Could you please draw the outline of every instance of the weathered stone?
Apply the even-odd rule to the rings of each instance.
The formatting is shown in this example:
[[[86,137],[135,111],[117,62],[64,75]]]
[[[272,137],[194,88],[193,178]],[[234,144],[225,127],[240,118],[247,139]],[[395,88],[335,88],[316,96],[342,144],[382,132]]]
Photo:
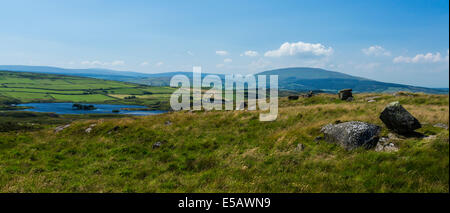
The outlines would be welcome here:
[[[448,126],[446,124],[440,123],[436,123],[438,124],[433,125],[433,127],[443,128],[444,129],[448,129]]]
[[[342,100],[346,100],[350,98],[351,96],[353,99],[352,93],[352,89],[342,89],[344,90],[340,90],[339,93],[339,98]]]
[[[380,115],[379,117],[388,128],[400,134],[405,134],[415,132],[413,131],[421,127],[420,122],[405,109],[397,102],[393,102],[388,104]]]
[[[66,128],[70,127],[70,124],[66,124],[68,125],[60,126],[56,127],[54,131],[56,133],[57,133],[65,129]]]
[[[378,141],[378,136],[382,127],[364,122],[356,121],[351,121],[349,122],[342,123],[336,124],[329,124],[323,127],[322,127],[321,131],[324,135],[324,137],[327,141],[336,143],[342,146],[348,150],[351,150],[359,147],[363,147],[369,149],[375,147]]]
[[[91,126],[90,128],[89,126],[85,131],[86,133],[90,133],[92,130]]]
[[[295,149],[295,151],[300,152],[304,150],[304,145],[300,143],[299,143]]]
[[[376,101],[372,99],[373,100],[368,100],[367,102],[369,103],[376,102]]]
[[[380,138],[375,148],[375,151],[380,152],[394,152],[398,151],[398,147],[396,147],[394,143],[390,142],[389,138],[383,137],[381,138]]]
[[[298,100],[299,98],[299,96],[295,95],[291,95],[293,96],[288,96],[288,99],[291,100]]]
[[[313,91],[309,91],[309,92],[303,95],[302,96],[302,97],[307,98],[309,98],[313,96],[314,95]]]
[[[437,136],[435,135],[430,135],[423,138],[426,140],[433,140],[437,138]]]
[[[153,149],[160,148],[162,144],[161,142],[157,142],[155,143],[154,143],[152,147]]]

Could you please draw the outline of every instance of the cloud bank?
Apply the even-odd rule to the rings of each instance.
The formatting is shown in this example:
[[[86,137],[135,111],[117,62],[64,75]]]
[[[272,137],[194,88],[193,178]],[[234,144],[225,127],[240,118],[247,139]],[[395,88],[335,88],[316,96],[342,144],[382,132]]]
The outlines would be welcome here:
[[[419,54],[413,57],[401,56],[395,57],[393,60],[394,63],[429,63],[448,62],[449,60],[449,55],[447,50],[447,55],[446,57],[442,57],[440,53],[438,52],[434,54],[433,53]]]
[[[292,43],[286,42],[281,45],[279,49],[268,51],[264,54],[267,57],[272,57],[293,56],[298,54],[302,54],[318,56],[328,56],[332,54],[334,50],[330,47],[326,47],[323,45],[319,43],[314,44],[302,42],[301,41],[296,43]]]
[[[370,48],[362,49],[362,51],[363,53],[369,56],[379,56],[381,55],[386,56],[390,56],[391,54],[390,52],[386,50],[383,47],[376,45],[372,46],[368,47]]]

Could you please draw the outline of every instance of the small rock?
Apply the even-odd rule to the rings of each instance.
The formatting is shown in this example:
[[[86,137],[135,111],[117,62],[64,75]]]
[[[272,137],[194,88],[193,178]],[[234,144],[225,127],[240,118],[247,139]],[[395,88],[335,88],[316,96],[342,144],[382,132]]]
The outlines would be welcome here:
[[[426,140],[432,140],[436,139],[437,136],[435,135],[430,135],[423,138]]]
[[[393,102],[387,105],[379,117],[388,128],[400,134],[405,134],[415,132],[413,131],[421,127],[420,122],[405,109],[401,106],[399,102]]]
[[[92,130],[92,128],[90,127],[85,130],[86,133],[90,133]]]
[[[405,96],[410,97],[415,96],[411,93],[402,91],[397,92],[393,93],[393,96],[397,96],[395,97],[401,96]]]
[[[364,100],[369,101],[371,100],[376,101],[375,99],[382,97],[380,96],[373,96],[369,97],[364,98],[366,99]]]
[[[323,127],[322,127],[321,131],[324,135],[324,137],[327,141],[336,143],[342,146],[348,150],[351,150],[360,147],[364,147],[368,149],[375,147],[377,143],[379,138],[378,136],[382,127],[364,122],[356,121],[347,122],[338,124],[329,124]]]
[[[162,144],[161,142],[157,142],[155,143],[154,143],[152,147],[153,149],[160,148]]]
[[[54,131],[56,133],[57,133],[65,129],[66,128],[70,127],[70,124],[66,124],[68,125],[60,126],[56,127]]]
[[[371,99],[371,100],[366,101],[369,103],[376,102],[375,100]]]
[[[389,138],[383,137],[382,137],[377,144],[376,148],[375,146],[375,151],[380,152],[395,152],[399,150],[398,147],[396,147],[394,143],[390,142],[389,143]]]
[[[309,91],[308,93],[302,95],[303,98],[310,98],[314,95],[313,91]]]
[[[295,149],[295,151],[300,152],[304,150],[304,145],[300,143],[299,143]]]
[[[297,95],[291,95],[293,96],[288,96],[288,100],[298,100],[299,98],[299,96]]]
[[[444,129],[448,130],[448,126],[446,124],[440,123],[436,123],[438,124],[433,125],[433,127],[443,128]]]
[[[165,125],[171,125],[173,123],[171,121],[167,121],[166,120]]]
[[[388,133],[388,138],[391,140],[397,140],[404,139],[404,137],[402,136],[397,135],[393,133]]]

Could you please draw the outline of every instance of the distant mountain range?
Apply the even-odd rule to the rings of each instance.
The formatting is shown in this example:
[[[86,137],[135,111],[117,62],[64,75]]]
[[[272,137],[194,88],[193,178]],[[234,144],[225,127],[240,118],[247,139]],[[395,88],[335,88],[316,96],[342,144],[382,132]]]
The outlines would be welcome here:
[[[259,73],[255,75],[278,75],[279,81],[279,89],[301,92],[312,90],[333,93],[345,88],[352,88],[354,92],[365,92],[390,93],[398,91],[421,92],[435,94],[448,94],[449,88],[429,88],[399,84],[381,82],[359,77],[349,75],[338,72],[315,68],[299,67],[294,68],[288,68],[272,70]],[[67,69],[54,67],[40,66],[4,65],[0,65],[0,70],[8,71],[29,72],[41,73],[60,74],[87,77],[136,83],[157,86],[168,86],[170,82],[171,77],[178,74],[182,74],[192,78],[192,72],[174,72],[153,74],[125,71],[119,71],[104,69]],[[223,80],[225,75],[219,75]],[[203,76],[208,74],[203,72]]]

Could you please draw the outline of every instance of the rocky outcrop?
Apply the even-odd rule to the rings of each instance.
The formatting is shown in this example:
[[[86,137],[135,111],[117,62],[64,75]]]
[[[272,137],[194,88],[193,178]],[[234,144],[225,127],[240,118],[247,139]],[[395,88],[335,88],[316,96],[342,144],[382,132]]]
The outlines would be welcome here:
[[[349,101],[353,100],[352,91],[352,89],[342,89],[344,90],[340,90],[339,93],[339,99],[343,100],[347,100]]]
[[[388,104],[382,112],[379,117],[388,128],[400,134],[404,134],[413,133],[415,129],[421,128],[420,122],[405,109],[401,106],[399,102],[393,102]]]
[[[330,142],[336,143],[342,146],[348,150],[351,150],[359,147],[363,147],[369,149],[375,147],[377,143],[379,138],[378,136],[382,127],[364,122],[356,121],[352,121],[348,122],[336,124],[329,124],[323,127],[322,127],[321,131],[324,135],[324,139]]]
[[[391,139],[387,137],[383,137],[381,138],[380,138],[375,148],[375,151],[380,152],[395,152],[399,150],[397,146],[389,140]]]

